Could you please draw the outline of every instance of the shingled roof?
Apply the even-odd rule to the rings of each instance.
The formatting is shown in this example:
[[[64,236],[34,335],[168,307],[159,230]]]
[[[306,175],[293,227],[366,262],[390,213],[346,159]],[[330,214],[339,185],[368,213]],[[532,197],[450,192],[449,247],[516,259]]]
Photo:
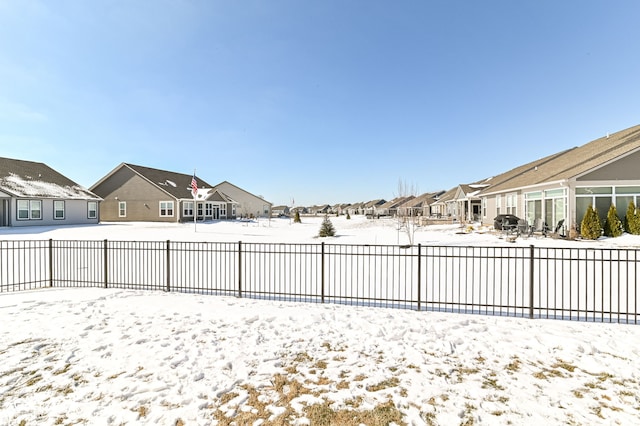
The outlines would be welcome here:
[[[68,199],[101,200],[98,196],[43,163],[6,158],[0,157],[0,190],[12,196],[22,198],[53,198]]]
[[[148,181],[172,196],[177,199],[192,199],[190,184],[193,175],[174,172],[126,163],[122,163],[118,168],[122,166],[127,167]],[[213,186],[196,176],[198,188],[213,188]]]
[[[550,182],[560,181],[578,177],[580,175],[640,149],[640,125],[597,139],[579,147],[575,147],[543,158],[524,165],[487,180],[490,186],[482,191],[483,195]]]

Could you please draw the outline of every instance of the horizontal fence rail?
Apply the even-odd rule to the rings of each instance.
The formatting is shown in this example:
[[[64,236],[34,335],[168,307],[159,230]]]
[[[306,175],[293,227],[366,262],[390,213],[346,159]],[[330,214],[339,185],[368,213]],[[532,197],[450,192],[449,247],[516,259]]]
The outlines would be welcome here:
[[[51,287],[94,287],[169,291],[275,300],[385,307],[475,314],[637,324],[640,296],[638,292],[639,249],[510,247],[406,246],[372,245],[184,242],[97,241],[45,240],[41,241],[0,241],[0,293]]]

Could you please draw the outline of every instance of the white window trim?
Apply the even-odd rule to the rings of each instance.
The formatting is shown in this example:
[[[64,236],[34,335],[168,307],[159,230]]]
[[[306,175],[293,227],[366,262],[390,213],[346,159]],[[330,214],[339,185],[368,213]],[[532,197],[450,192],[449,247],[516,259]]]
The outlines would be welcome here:
[[[507,214],[517,215],[517,193],[510,193],[506,195],[506,210]]]
[[[17,200],[16,206],[17,208],[16,216],[17,220],[21,221],[38,220],[43,220],[43,215],[42,200],[33,200],[24,199],[20,200]],[[28,207],[27,208],[27,217],[20,218],[20,210],[21,212],[20,205],[22,203],[26,203]],[[38,204],[39,217],[34,218],[32,214],[36,209],[32,208]]]
[[[87,218],[90,219],[97,219],[98,215],[98,205],[97,201],[88,201],[87,206]],[[93,205],[95,206],[92,210],[91,206]],[[93,215],[91,214],[93,211]]]
[[[173,217],[175,213],[174,202],[172,201],[160,201],[159,204],[159,216],[162,217]],[[165,206],[165,208],[163,208],[163,203]],[[163,211],[164,209],[165,213],[163,215]],[[170,210],[170,214],[168,213]]]
[[[127,215],[127,210],[126,201],[119,201],[118,204],[118,216],[121,217],[126,217]]]
[[[192,201],[185,201],[183,204],[183,216],[186,217],[193,217],[194,213],[194,202]]]
[[[53,200],[53,219],[56,220],[65,220],[66,216],[66,204],[64,200]],[[57,203],[62,203],[62,207],[61,212],[62,210],[62,217],[58,217],[57,218],[56,213],[60,210],[56,208],[56,204],[59,204]]]

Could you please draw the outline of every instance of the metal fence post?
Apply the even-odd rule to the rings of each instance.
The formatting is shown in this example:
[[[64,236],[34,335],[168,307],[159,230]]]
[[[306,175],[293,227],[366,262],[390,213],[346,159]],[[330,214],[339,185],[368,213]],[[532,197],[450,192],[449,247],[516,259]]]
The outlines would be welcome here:
[[[49,239],[48,255],[49,259],[49,287],[53,287],[53,270],[54,272],[53,263],[53,240]]]
[[[417,274],[417,310],[420,311],[421,309],[421,245],[419,242],[418,247],[418,252],[417,257],[418,261]]]
[[[323,241],[321,244],[321,303],[325,303],[325,244]]]
[[[166,243],[166,291],[170,293],[170,275],[171,269],[170,265],[171,265],[170,259],[171,261],[170,250],[170,240],[167,240]]]
[[[108,288],[108,242],[106,238],[103,243],[103,266],[104,288]]]
[[[530,265],[529,276],[529,318],[532,319],[534,318],[534,246],[530,244],[530,250],[529,261]]]
[[[238,297],[242,299],[242,243],[240,240],[238,243]]]

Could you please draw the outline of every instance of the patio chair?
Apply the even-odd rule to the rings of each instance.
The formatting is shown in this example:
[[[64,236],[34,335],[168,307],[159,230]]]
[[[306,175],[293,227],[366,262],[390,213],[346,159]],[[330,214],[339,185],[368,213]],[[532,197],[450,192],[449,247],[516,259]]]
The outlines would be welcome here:
[[[563,227],[565,220],[563,219],[559,221],[558,222],[551,236],[556,238],[559,237],[564,237],[564,229]],[[563,231],[562,232],[562,233],[559,232]]]
[[[528,222],[524,219],[519,219],[517,223],[517,233],[518,235],[527,236],[529,235],[529,227]]]
[[[542,219],[543,218],[538,218],[534,220],[534,225],[530,228],[529,235],[530,236],[537,234],[546,237],[549,231],[549,227],[547,225]]]

